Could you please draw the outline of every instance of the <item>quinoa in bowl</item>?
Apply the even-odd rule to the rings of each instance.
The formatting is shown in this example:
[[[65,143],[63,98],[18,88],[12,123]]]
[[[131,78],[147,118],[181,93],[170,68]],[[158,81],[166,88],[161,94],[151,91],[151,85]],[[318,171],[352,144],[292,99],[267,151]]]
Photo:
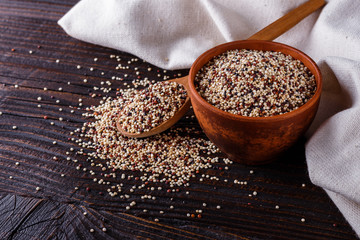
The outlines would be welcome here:
[[[196,75],[194,83],[197,90],[202,97],[208,102],[214,106],[224,111],[235,114],[248,117],[266,117],[278,115],[292,111],[305,104],[314,94],[316,90],[316,83],[314,75],[311,72],[302,62],[290,56],[280,52],[243,49],[229,50],[215,57],[202,67]]]

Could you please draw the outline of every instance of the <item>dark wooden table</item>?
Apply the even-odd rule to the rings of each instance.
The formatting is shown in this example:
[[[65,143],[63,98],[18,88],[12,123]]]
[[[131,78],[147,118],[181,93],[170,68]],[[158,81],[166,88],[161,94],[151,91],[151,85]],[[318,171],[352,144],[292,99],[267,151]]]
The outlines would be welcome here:
[[[180,188],[178,192],[154,191],[150,193],[156,200],[139,200],[139,194],[129,192],[133,182],[124,180],[124,191],[130,195],[128,199],[113,198],[105,194],[107,187],[95,183],[88,172],[75,169],[79,164],[91,168],[82,156],[70,156],[79,159],[77,163],[66,160],[70,148],[79,148],[69,133],[86,121],[80,113],[78,98],[84,99],[82,108],[98,103],[105,94],[92,88],[102,86],[101,82],[111,81],[113,88],[124,88],[124,82],[130,82],[137,77],[134,67],[139,68],[140,76],[158,80],[162,80],[163,70],[152,66],[153,70],[147,71],[149,64],[139,60],[126,70],[116,70],[117,60],[108,56],[113,54],[121,57],[125,63],[135,57],[126,53],[82,42],[67,36],[57,24],[57,20],[75,4],[77,0],[0,0],[0,113],[0,203],[0,239],[126,239],[130,238],[171,239],[356,239],[356,235],[323,190],[311,184],[308,176],[304,154],[304,138],[278,161],[268,165],[255,167],[233,164],[228,171],[219,171],[220,163],[211,169],[201,171],[191,182],[190,187]],[[220,175],[229,179],[228,183],[206,180],[198,181],[202,174]],[[181,128],[190,125],[199,128],[195,119],[186,118],[177,123]],[[187,70],[166,72],[166,75],[186,74]],[[111,76],[123,76],[128,74],[123,82],[113,80]],[[138,201],[137,205],[129,210],[124,207],[134,200]],[[236,180],[247,181],[247,185],[233,184]],[[202,210],[201,218],[197,217],[197,210]],[[115,97],[115,90],[107,94]],[[90,97],[93,93],[97,94],[96,98]],[[255,190],[258,195],[252,195]]]

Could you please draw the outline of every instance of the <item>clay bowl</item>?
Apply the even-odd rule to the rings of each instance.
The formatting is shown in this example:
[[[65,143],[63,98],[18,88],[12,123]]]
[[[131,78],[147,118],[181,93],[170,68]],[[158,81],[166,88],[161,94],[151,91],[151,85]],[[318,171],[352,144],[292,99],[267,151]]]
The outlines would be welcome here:
[[[208,137],[221,151],[227,155],[230,160],[245,164],[249,164],[253,165],[266,163],[276,159],[286,150],[294,144],[303,135],[310,125],[313,120],[317,110],[320,98],[322,86],[322,79],[320,71],[316,64],[312,59],[302,52],[292,47],[279,43],[269,41],[255,40],[244,40],[231,42],[217,46],[203,53],[193,64],[190,70],[189,79],[189,92],[194,112],[203,130]],[[290,112],[279,115],[268,117],[248,117],[232,114],[219,109],[213,106],[201,97],[195,88],[194,83],[195,76],[200,69],[210,60],[215,56],[232,49],[249,49],[271,51],[278,51],[290,55],[294,58],[299,60],[314,74],[316,81],[317,89],[313,97],[305,104],[297,109]]]

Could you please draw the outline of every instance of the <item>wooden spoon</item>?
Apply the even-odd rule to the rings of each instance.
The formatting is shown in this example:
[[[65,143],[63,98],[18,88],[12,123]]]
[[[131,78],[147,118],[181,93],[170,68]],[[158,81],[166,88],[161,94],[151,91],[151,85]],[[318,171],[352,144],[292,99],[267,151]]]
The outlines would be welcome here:
[[[270,41],[276,38],[285,32],[290,29],[307,16],[321,7],[325,4],[325,0],[309,0],[266,27],[248,38],[248,40],[266,40]],[[140,133],[130,133],[123,130],[118,120],[117,123],[117,127],[120,133],[125,136],[129,137],[138,138],[142,138],[151,136],[162,132],[174,125],[177,121],[181,119],[183,115],[187,112],[191,105],[190,101],[190,97],[188,96],[185,102],[180,109],[176,112],[174,116],[148,131]],[[171,82],[176,82],[183,85],[188,93],[188,76],[184,77],[170,80],[167,81]]]
[[[133,133],[127,132],[123,130],[119,121],[117,121],[116,125],[119,132],[123,135],[129,137],[138,138],[142,138],[154,135],[162,132],[166,130],[172,126],[179,120],[181,119],[184,114],[188,111],[191,105],[190,99],[188,95],[184,103],[171,118],[166,121],[165,121],[156,127],[152,128],[151,130],[140,133]],[[186,77],[178,78],[166,81],[167,82],[176,82],[182,85],[183,85],[187,92],[189,92],[188,81],[188,76],[184,76]]]

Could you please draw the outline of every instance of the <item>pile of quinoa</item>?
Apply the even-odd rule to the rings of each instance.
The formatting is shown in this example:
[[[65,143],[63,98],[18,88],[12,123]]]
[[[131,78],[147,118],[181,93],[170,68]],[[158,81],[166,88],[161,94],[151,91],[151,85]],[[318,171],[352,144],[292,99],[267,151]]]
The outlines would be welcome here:
[[[182,85],[175,82],[159,82],[149,86],[149,87],[141,90],[130,100],[129,104],[124,107],[119,117],[119,123],[123,130],[130,133],[141,133],[146,132],[171,118],[181,107],[184,104],[187,97],[187,93],[185,89]]]
[[[211,164],[218,162],[218,157],[209,157],[214,153],[219,153],[218,148],[209,141],[204,139],[189,136],[191,132],[197,132],[193,129],[173,129],[165,133],[160,134],[144,139],[139,139],[129,138],[121,135],[116,127],[116,122],[120,111],[137,95],[137,91],[133,89],[122,90],[116,99],[109,98],[102,104],[98,106],[93,106],[83,115],[93,120],[85,123],[80,130],[81,134],[89,140],[80,142],[81,147],[95,150],[87,155],[92,158],[102,160],[107,169],[119,170],[123,171],[126,170],[143,172],[142,181],[163,182],[170,184],[171,187],[176,186],[186,185],[195,172],[201,169],[211,168]]]
[[[243,116],[252,117],[266,117],[283,114],[294,110],[305,104],[314,94],[316,90],[316,83],[315,78],[311,72],[302,62],[280,52],[240,49],[228,51],[215,57],[200,69],[195,78],[195,85],[197,90],[204,99],[211,104],[216,107],[227,112]]]

